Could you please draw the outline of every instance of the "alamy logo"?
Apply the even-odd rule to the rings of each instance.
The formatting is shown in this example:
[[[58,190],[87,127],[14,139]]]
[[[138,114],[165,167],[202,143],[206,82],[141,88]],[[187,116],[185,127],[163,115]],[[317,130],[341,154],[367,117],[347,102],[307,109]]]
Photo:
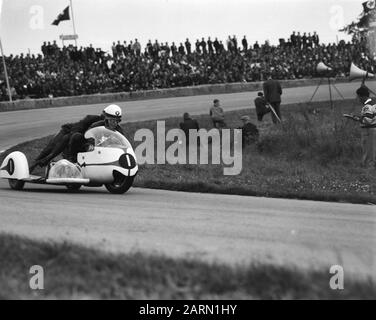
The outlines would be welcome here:
[[[332,265],[330,269],[330,274],[334,274],[330,279],[329,285],[332,290],[343,290],[344,288],[344,270],[342,266],[338,265]]]
[[[29,285],[30,289],[35,290],[43,290],[44,288],[44,268],[38,265],[34,265],[30,268],[29,273],[33,275],[30,279],[29,281]]]
[[[157,121],[157,127],[156,138],[152,130],[148,129],[138,129],[134,136],[134,142],[141,142],[135,149],[138,164],[198,164],[202,165],[213,164],[224,164],[223,175],[239,175],[242,169],[242,130],[238,129],[223,129],[219,130],[215,128],[210,130],[202,129],[197,130],[191,129],[187,135],[182,129],[171,129],[166,132],[165,121]]]
[[[31,6],[29,12],[31,16],[30,19],[29,23],[29,27],[33,30],[39,30],[44,29],[44,9],[42,6],[38,5],[33,5],[35,6]]]

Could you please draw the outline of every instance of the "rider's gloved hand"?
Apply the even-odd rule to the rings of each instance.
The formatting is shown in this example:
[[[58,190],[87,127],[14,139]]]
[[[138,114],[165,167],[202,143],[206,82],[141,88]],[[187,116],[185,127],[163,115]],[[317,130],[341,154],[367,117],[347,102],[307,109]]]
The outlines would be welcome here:
[[[89,151],[93,151],[95,146],[95,140],[94,138],[90,138],[88,139],[87,140],[86,149],[89,153]]]

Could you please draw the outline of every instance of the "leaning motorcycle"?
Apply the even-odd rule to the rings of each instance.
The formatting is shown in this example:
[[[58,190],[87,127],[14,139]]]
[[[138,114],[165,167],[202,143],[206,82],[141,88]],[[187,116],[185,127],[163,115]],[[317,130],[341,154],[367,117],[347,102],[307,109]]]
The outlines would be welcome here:
[[[25,183],[30,183],[60,185],[66,186],[69,190],[79,190],[81,186],[92,187],[99,187],[104,185],[110,193],[118,194],[122,194],[126,192],[131,188],[138,170],[136,155],[129,141],[120,132],[109,130],[103,126],[90,129],[85,133],[85,139],[90,139],[94,141],[94,150],[77,154],[77,163],[73,163],[65,159],[50,163],[46,171],[44,176],[40,176],[30,175],[28,161],[25,155],[21,152],[17,151],[10,154],[5,158],[0,168],[0,178],[8,179],[10,187],[15,190],[20,190],[24,188]]]

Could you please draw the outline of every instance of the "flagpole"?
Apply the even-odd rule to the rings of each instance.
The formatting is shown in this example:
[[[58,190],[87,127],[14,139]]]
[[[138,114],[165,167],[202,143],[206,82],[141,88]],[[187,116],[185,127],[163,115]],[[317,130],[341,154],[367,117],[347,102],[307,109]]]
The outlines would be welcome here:
[[[74,16],[73,9],[72,0],[70,0],[70,4],[72,17],[72,21],[74,34],[76,38],[76,32],[75,25]],[[77,47],[77,40],[75,37],[75,46]]]
[[[9,97],[10,102],[12,102],[12,96],[9,81],[6,65],[3,50],[1,39],[0,37],[0,47],[2,58],[4,68],[4,72],[6,80],[7,87],[8,91]]]

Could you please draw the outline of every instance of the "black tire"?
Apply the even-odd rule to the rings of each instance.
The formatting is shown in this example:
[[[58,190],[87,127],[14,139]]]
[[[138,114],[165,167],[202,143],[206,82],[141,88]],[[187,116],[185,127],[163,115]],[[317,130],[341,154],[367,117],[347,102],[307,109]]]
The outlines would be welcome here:
[[[113,183],[109,184],[105,184],[106,189],[111,193],[116,194],[123,194],[129,190],[133,183],[135,176],[127,176],[121,175],[121,178],[117,177]]]
[[[8,179],[9,185],[11,189],[16,190],[22,190],[25,184],[25,181],[23,181],[15,179]]]
[[[70,191],[78,191],[81,187],[83,185],[77,184],[68,184],[70,185],[66,185],[66,188]]]

